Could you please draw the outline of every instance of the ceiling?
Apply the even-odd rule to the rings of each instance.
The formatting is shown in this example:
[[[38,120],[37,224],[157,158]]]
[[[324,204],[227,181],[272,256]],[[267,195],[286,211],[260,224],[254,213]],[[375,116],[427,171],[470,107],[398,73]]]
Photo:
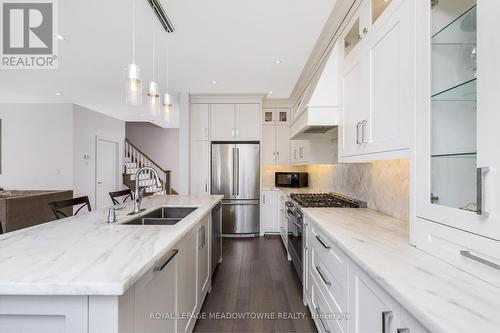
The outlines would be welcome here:
[[[175,92],[187,92],[195,94],[265,94],[272,91],[268,98],[288,98],[334,5],[336,0],[248,0],[161,0],[175,28],[175,32],[167,35],[155,18],[146,0],[135,0],[137,13],[137,47],[136,62],[141,68],[144,91],[153,75],[152,63],[153,23],[156,30],[156,65],[155,76],[163,93],[166,89],[166,78],[167,40],[169,47],[169,91],[174,94],[175,104]],[[59,45],[59,70],[0,70],[0,103],[36,103],[69,102],[78,104],[123,120],[141,120],[152,121],[163,127],[178,127],[178,111],[176,105],[172,114],[152,113],[147,104],[137,107],[125,106],[124,99],[126,66],[132,61],[132,0],[58,0],[59,22],[59,32],[66,40],[55,40]]]

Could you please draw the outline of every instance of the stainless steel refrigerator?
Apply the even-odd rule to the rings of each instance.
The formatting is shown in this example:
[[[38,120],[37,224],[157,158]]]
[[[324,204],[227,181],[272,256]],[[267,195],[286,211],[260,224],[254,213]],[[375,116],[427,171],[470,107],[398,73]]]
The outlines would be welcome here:
[[[211,190],[212,194],[216,194],[225,195],[222,204],[222,233],[227,236],[232,235],[245,235],[258,234],[260,230],[260,207],[259,203],[260,191],[260,147],[258,143],[212,143],[211,150]]]

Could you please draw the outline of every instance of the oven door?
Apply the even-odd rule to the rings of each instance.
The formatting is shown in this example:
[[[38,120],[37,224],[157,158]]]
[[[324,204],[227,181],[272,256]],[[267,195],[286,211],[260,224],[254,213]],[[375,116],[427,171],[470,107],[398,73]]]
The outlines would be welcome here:
[[[299,278],[302,282],[302,267],[303,245],[303,224],[301,220],[289,209],[287,210],[288,230],[288,250],[294,266],[297,272]]]

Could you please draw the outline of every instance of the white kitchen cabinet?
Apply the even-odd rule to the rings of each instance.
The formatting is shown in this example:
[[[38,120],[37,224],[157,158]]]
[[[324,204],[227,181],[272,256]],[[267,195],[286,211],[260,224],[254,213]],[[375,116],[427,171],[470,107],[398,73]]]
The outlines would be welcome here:
[[[168,253],[165,257],[158,261],[153,268],[142,277],[134,286],[135,315],[134,326],[136,332],[148,332],[155,333],[176,331],[176,321],[175,314],[177,310],[177,259],[178,249],[174,249]],[[169,317],[158,319],[152,319],[150,314],[164,314]]]
[[[211,104],[210,107],[211,108],[210,115],[210,136],[212,141],[231,141],[235,140],[235,135],[236,113],[235,115],[236,108],[235,104]]]
[[[500,134],[497,128],[500,117],[498,110],[498,56],[500,44],[496,35],[497,20],[500,14],[500,3],[495,1],[460,1],[443,0],[433,5],[419,2],[417,9],[418,22],[417,57],[417,104],[416,127],[419,134],[416,138],[415,159],[415,189],[413,193],[416,203],[413,230],[415,246],[498,286],[498,273],[500,234],[500,155],[498,149]]]
[[[267,165],[285,165],[290,163],[290,151],[289,128],[290,127],[278,125],[264,125],[262,128],[262,139],[261,143],[262,149],[262,164]]]
[[[263,111],[262,124],[265,125],[288,125],[289,123],[290,110],[286,109],[264,109]]]
[[[373,14],[371,9],[376,9],[371,0],[365,0],[358,10],[359,12],[351,20],[350,29],[346,29],[343,36],[344,42],[340,89],[341,105],[339,135],[339,154],[342,161],[367,161],[375,159],[391,159],[409,156],[410,140],[410,120],[414,112],[414,53],[415,5],[413,1],[406,0],[402,1],[394,0],[378,14]],[[370,23],[373,18],[379,19],[374,25]],[[357,41],[353,36],[358,32]]]
[[[206,195],[210,194],[210,141],[192,141],[191,144],[190,179],[190,193],[193,195]]]
[[[191,140],[196,141],[208,141],[210,137],[209,134],[209,129],[210,125],[209,120],[209,104],[191,104],[190,128]]]
[[[276,126],[272,125],[267,125],[262,126],[262,130],[261,153],[261,160],[263,165],[272,165],[276,164]]]
[[[200,300],[199,304],[200,308],[202,301],[206,295],[210,286],[210,271],[209,250],[210,246],[209,227],[210,218],[208,216],[199,224],[198,231],[198,289],[199,293],[198,298]]]
[[[194,315],[198,306],[198,279],[197,275],[198,249],[197,237],[198,233],[198,228],[193,228],[179,243],[178,248],[179,252],[177,260],[178,274],[177,273],[178,281],[177,285],[178,287],[177,293],[178,301],[177,312],[181,314],[192,314],[189,316],[185,315],[177,320],[177,331],[183,333],[191,331],[194,326],[196,320]]]
[[[350,329],[350,333],[379,332],[384,333],[395,332],[400,326],[400,305],[383,290],[362,270],[351,262],[349,275],[350,283],[349,287]]]
[[[260,141],[260,104],[236,104],[235,127],[235,141]]]
[[[333,164],[337,163],[337,152],[338,150],[335,137],[337,132],[333,131],[332,133],[322,134],[313,134],[303,135],[308,139],[300,140],[290,140],[290,159],[292,164]]]
[[[210,104],[210,136],[212,141],[260,141],[260,104]]]
[[[278,213],[278,191],[274,190],[262,190],[261,193],[261,234],[270,233],[280,233],[280,227]]]

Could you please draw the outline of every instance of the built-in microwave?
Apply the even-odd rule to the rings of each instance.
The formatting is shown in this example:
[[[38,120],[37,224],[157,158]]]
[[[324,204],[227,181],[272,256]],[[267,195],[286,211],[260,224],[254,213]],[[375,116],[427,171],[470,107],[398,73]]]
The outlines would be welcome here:
[[[275,186],[280,187],[284,187],[299,188],[308,186],[308,173],[300,172],[275,172]]]

